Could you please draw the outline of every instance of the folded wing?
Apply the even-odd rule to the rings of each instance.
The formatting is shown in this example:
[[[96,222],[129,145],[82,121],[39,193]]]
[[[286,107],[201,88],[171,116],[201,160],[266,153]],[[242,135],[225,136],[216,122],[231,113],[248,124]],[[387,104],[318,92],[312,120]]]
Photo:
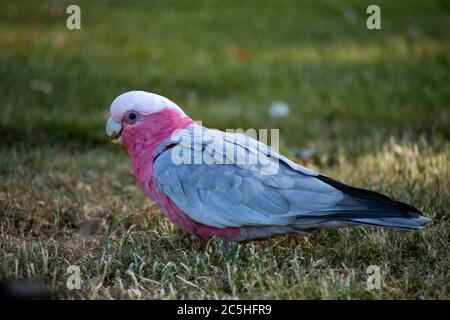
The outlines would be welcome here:
[[[230,134],[194,125],[178,133],[177,137],[163,143],[158,150],[154,164],[154,171],[158,187],[166,195],[186,214],[195,221],[211,226],[222,228],[228,227],[290,225],[297,224],[300,218],[321,217],[330,214],[329,210],[336,206],[344,197],[343,193],[329,184],[317,178],[318,174],[290,161],[271,148],[249,137],[239,134]],[[180,158],[184,158],[184,163],[180,163]]]

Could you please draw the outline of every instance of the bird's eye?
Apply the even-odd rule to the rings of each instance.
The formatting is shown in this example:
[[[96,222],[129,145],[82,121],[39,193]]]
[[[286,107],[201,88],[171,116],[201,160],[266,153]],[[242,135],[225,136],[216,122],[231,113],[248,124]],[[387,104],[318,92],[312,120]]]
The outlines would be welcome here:
[[[133,111],[129,111],[125,116],[125,121],[130,124],[134,124],[135,123],[139,120],[140,116],[141,115],[137,112]]]

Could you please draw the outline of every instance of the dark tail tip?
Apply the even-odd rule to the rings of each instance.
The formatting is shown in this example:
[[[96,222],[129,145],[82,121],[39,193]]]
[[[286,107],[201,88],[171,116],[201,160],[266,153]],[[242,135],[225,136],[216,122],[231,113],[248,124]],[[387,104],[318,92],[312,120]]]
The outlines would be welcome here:
[[[323,175],[318,175],[317,178],[322,181],[328,184],[341,191],[345,194],[358,199],[371,202],[375,205],[380,206],[384,206],[386,209],[390,209],[397,217],[400,215],[406,218],[416,218],[424,215],[420,210],[410,205],[400,202],[394,200],[385,195],[372,191],[364,189],[349,186]]]

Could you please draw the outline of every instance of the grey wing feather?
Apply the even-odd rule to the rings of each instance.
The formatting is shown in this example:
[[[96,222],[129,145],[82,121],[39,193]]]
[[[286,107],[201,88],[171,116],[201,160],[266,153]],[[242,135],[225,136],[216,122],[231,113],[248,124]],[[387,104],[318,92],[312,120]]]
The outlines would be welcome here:
[[[195,164],[177,163],[173,158],[173,148],[165,151],[165,146],[174,142],[174,138],[162,144],[157,150],[157,157],[154,163],[154,172],[159,189],[170,198],[186,214],[192,219],[203,224],[220,228],[229,227],[280,225],[290,225],[303,216],[327,214],[325,209],[334,207],[343,197],[343,193],[316,178],[317,173],[294,163],[287,159],[271,148],[251,138],[234,135],[194,125],[178,133],[177,152],[189,152],[191,162],[194,157],[206,154],[212,157],[223,157],[224,164]],[[234,156],[256,157],[256,163],[242,163],[231,158],[226,151],[231,149],[236,152]],[[274,162],[278,162],[278,169],[275,173],[267,174],[267,165],[272,166]],[[211,147],[215,140],[222,145]],[[197,138],[199,128],[203,139]]]

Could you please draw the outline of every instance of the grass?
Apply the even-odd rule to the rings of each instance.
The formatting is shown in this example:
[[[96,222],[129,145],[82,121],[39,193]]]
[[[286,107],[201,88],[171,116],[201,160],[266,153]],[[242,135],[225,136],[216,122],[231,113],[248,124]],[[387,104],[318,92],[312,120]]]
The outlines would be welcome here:
[[[81,1],[82,30],[69,32],[65,26],[67,1],[21,2],[1,1],[0,6],[0,97],[0,279],[40,279],[57,296],[88,299],[150,298],[329,299],[448,299],[450,295],[449,257],[450,151],[449,145],[450,75],[450,7],[446,1],[378,1],[382,11],[382,31],[368,31],[365,26],[365,9],[371,1],[267,1],[192,1],[136,1],[127,5],[112,1]],[[223,254],[219,241],[191,242],[188,235],[171,225],[142,193],[134,179],[126,152],[108,142],[103,131],[110,104],[115,95],[135,88],[164,94],[179,104],[193,118],[215,128],[280,128],[281,150],[297,161],[347,183],[379,191],[420,208],[434,220],[420,233],[366,228],[316,231],[309,239],[290,236],[241,244],[229,255]],[[75,234],[76,224],[97,217],[103,222],[95,236],[84,238]],[[65,292],[66,269],[73,264],[81,268],[82,289]],[[291,107],[290,117],[273,120],[266,115],[269,104],[280,99]],[[367,266],[379,265],[383,278],[381,290],[367,290]],[[297,158],[301,150],[309,150],[311,156]]]

